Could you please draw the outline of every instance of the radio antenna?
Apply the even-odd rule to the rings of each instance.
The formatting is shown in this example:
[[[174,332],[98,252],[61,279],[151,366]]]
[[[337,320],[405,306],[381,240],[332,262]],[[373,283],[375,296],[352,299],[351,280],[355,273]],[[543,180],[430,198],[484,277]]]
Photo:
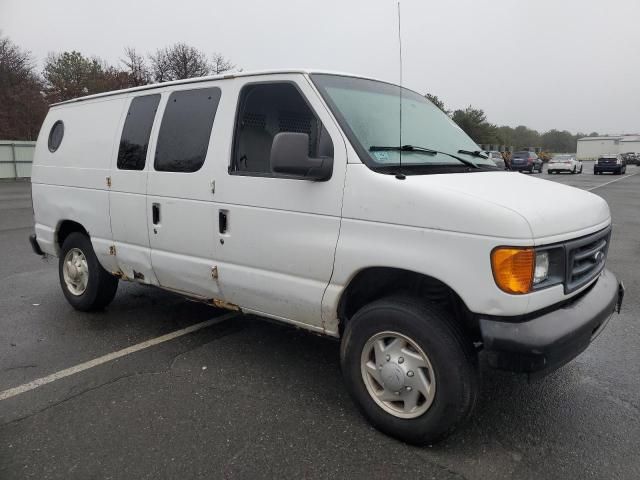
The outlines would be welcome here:
[[[400,1],[398,0],[397,5],[398,31],[399,62],[399,172],[396,177],[399,179],[404,179],[405,177],[402,173],[402,102],[402,85],[403,81],[402,54],[401,20],[401,12]]]

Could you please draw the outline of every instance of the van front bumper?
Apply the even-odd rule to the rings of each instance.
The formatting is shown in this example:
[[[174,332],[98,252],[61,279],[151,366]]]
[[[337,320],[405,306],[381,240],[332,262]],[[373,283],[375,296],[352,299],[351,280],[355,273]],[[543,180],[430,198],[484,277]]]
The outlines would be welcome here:
[[[479,322],[484,348],[487,353],[489,363],[491,367],[512,371],[529,373],[533,376],[542,376],[560,367],[580,354],[603,329],[615,310],[619,311],[624,293],[624,287],[609,270],[604,270],[594,285],[576,300],[563,305],[551,311],[543,310],[540,315],[527,315],[525,319],[499,318],[484,318],[480,316]]]

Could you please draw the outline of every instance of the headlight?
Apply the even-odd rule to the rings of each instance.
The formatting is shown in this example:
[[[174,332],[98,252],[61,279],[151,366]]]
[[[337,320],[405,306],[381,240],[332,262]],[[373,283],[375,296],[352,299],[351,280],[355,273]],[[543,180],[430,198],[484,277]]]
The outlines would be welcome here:
[[[533,291],[562,283],[564,276],[564,253],[562,248],[542,247],[539,251],[530,247],[498,247],[491,252],[491,263],[494,280],[500,289],[511,294],[525,294]]]
[[[547,251],[546,251],[536,253],[533,280],[534,285],[538,284],[542,282],[548,278],[549,268],[549,255]]]

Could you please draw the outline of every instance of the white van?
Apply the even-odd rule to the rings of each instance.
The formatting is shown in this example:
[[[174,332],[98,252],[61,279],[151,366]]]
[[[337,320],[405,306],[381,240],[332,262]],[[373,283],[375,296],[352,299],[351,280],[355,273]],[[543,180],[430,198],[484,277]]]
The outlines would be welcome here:
[[[605,200],[582,190],[497,169],[468,136],[422,95],[389,83],[349,75],[293,70],[191,79],[90,96],[52,106],[44,122],[35,151],[32,182],[35,230],[30,239],[35,252],[59,257],[60,285],[71,306],[84,311],[103,308],[113,300],[120,279],[153,285],[219,306],[265,316],[341,340],[341,363],[347,387],[366,417],[381,431],[419,445],[442,438],[471,413],[478,393],[478,351],[484,350],[490,366],[541,375],[563,364],[585,349],[621,303],[624,289],[604,265],[611,235],[611,215]],[[398,123],[402,103],[402,133]]]

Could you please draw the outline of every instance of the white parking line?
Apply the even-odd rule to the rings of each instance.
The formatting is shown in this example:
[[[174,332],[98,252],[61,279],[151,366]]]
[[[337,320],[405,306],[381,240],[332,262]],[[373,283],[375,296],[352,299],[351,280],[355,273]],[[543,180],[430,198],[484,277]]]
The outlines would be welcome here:
[[[69,376],[139,351],[177,338],[202,329],[221,322],[238,315],[237,313],[231,312],[215,318],[157,337],[123,349],[65,369],[44,377],[39,378],[25,384],[0,392],[0,401],[16,396]]]
[[[637,172],[632,174],[623,176],[610,181],[596,186],[585,190],[590,191],[591,191],[618,181],[626,179],[638,174],[639,172]]]

